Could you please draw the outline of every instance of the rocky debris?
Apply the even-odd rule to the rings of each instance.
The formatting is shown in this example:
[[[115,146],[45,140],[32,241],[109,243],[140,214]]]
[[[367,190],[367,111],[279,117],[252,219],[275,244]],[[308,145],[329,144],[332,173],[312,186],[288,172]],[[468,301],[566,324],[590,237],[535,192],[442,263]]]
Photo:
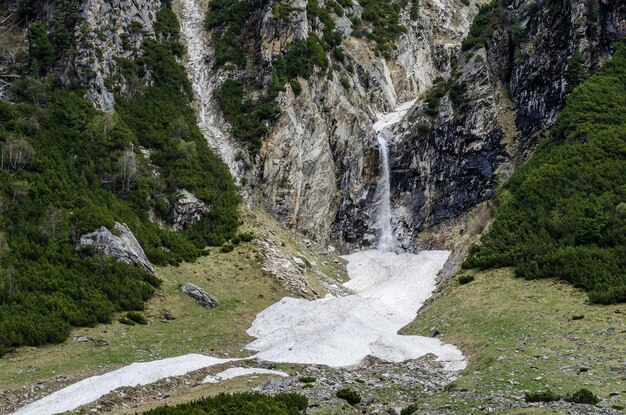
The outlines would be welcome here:
[[[101,339],[97,339],[85,336],[74,336],[73,340],[78,343],[93,343],[98,346],[107,346],[108,342],[104,340]]]
[[[203,307],[208,308],[216,307],[218,304],[218,302],[202,289],[194,284],[189,283],[185,283],[179,287],[180,291],[194,299],[196,303]]]
[[[178,192],[178,197],[174,203],[171,211],[172,219],[172,226],[174,230],[186,229],[192,224],[201,219],[202,215],[206,213],[210,210],[204,202],[200,200],[187,190],[183,189]]]
[[[93,246],[96,251],[115,258],[119,261],[131,264],[135,264],[141,266],[150,273],[154,273],[154,267],[147,258],[141,246],[127,225],[115,222],[113,232],[103,226],[91,233],[81,236],[78,246]]]

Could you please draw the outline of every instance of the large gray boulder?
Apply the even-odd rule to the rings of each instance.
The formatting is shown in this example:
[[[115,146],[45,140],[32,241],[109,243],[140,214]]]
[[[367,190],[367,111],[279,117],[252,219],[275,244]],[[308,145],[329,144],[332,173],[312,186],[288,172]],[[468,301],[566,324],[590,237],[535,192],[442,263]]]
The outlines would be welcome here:
[[[154,267],[147,258],[141,246],[127,225],[116,222],[114,226],[113,232],[103,226],[91,233],[81,236],[79,246],[94,246],[96,251],[115,258],[119,261],[127,263],[141,266],[149,272],[154,274]]]
[[[202,289],[194,284],[189,283],[185,283],[178,289],[182,292],[186,294],[195,300],[197,304],[207,308],[211,308],[217,306],[218,302]]]
[[[197,198],[190,192],[184,189],[178,192],[178,198],[174,203],[171,211],[172,217],[172,226],[174,230],[185,229],[195,222],[199,220],[209,209],[205,203]]]

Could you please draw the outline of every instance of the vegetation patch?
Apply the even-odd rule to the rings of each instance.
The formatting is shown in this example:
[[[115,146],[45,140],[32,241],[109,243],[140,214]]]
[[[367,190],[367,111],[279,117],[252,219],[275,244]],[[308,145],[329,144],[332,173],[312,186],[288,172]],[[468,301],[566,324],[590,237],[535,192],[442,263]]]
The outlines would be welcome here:
[[[557,395],[550,389],[543,390],[545,391],[529,392],[525,393],[525,402],[551,402],[560,400],[561,396]]]
[[[141,243],[149,260],[158,265],[171,264],[194,260],[206,245],[220,245],[234,236],[239,222],[237,207],[239,199],[227,168],[209,149],[197,126],[193,111],[190,107],[191,87],[183,69],[176,61],[184,49],[176,40],[177,28],[170,11],[158,13],[161,41],[145,40],[143,57],[135,62],[126,61],[125,72],[140,79],[150,70],[153,85],[140,91],[134,99],[119,99],[116,115],[101,113],[82,97],[84,91],[63,89],[41,66],[52,47],[53,60],[58,58],[54,48],[70,47],[64,43],[61,28],[71,26],[74,10],[70,1],[55,2],[52,29],[41,22],[31,24],[30,37],[38,47],[30,47],[30,72],[14,83],[13,97],[19,103],[0,102],[0,353],[25,344],[35,346],[65,341],[72,326],[90,326],[111,322],[114,312],[143,309],[160,281],[139,267],[131,266],[97,254],[90,248],[77,249],[80,236],[103,226],[112,229],[115,221],[126,223]],[[166,223],[170,218],[169,205],[180,188],[188,189],[214,209],[184,232],[171,232],[148,220],[149,208]],[[140,149],[148,149],[150,156],[145,157]],[[187,150],[181,155],[182,142]]]
[[[624,159],[626,146],[626,45],[616,44],[613,58],[597,73],[573,91],[548,138],[542,143],[526,165],[515,173],[499,192],[497,199],[498,207],[494,223],[487,234],[482,237],[481,245],[474,247],[464,266],[472,268],[515,267],[515,274],[526,279],[558,277],[588,291],[591,302],[606,304],[626,301],[626,183],[626,166]]]
[[[623,305],[597,305],[588,303],[584,292],[569,285],[551,279],[527,280],[514,277],[512,268],[475,272],[476,283],[461,286],[453,280],[444,281],[441,292],[435,294],[432,302],[420,311],[416,320],[402,333],[428,336],[434,326],[441,330],[440,340],[458,346],[469,359],[468,368],[443,393],[433,395],[423,394],[418,399],[421,411],[434,412],[443,405],[463,405],[455,408],[454,413],[470,414],[490,396],[496,394],[514,399],[529,391],[551,390],[560,395],[578,390],[583,386],[605,399],[604,405],[626,405],[626,397],[622,395],[611,396],[611,392],[622,389],[623,375],[611,369],[621,366],[626,349],[626,338],[621,317]],[[571,315],[584,314],[586,319],[571,321]],[[528,407],[514,413],[528,413]],[[496,408],[496,412],[505,412],[505,408]]]
[[[213,414],[228,415],[297,415],[304,412],[308,406],[308,401],[306,397],[298,394],[286,393],[279,394],[272,396],[256,393],[246,393],[224,394],[223,393],[216,396],[204,398],[193,402],[181,404],[174,406],[163,406],[143,413],[147,415],[209,415]]]
[[[583,404],[595,405],[599,402],[599,398],[591,391],[585,388],[583,388],[566,397],[566,400],[576,403]]]
[[[492,37],[496,29],[500,27],[505,13],[505,5],[503,0],[494,0],[484,4],[479,7],[479,11],[473,21],[467,36],[463,41],[461,50],[466,51],[474,49],[479,49],[486,46],[488,39]]]
[[[336,392],[336,397],[340,399],[342,399],[346,401],[351,405],[356,405],[361,402],[361,397],[359,393],[358,392],[351,389],[343,388],[345,389],[341,389]]]

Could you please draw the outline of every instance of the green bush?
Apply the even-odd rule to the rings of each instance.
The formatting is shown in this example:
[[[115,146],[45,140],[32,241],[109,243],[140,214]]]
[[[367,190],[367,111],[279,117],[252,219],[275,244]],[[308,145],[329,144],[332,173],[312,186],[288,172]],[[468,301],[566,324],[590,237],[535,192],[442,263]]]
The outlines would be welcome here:
[[[274,397],[257,393],[236,393],[234,394],[220,394],[195,401],[174,406],[165,406],[153,409],[143,414],[148,415],[207,415],[211,414],[228,415],[298,415],[304,412],[308,406],[308,402],[307,398],[301,395],[289,393],[278,394]]]
[[[544,391],[529,392],[525,393],[525,401],[530,403],[531,402],[548,402],[557,401],[561,399],[561,397],[557,395],[549,389],[547,389]]]
[[[591,391],[587,389],[583,388],[573,393],[571,396],[566,397],[566,400],[576,403],[583,404],[595,405],[599,402],[599,398]]]
[[[299,381],[303,383],[312,383],[316,382],[317,379],[315,377],[311,376],[303,376],[299,378]]]
[[[410,415],[416,412],[418,409],[419,408],[417,404],[416,403],[412,403],[410,404],[401,410],[400,415]]]
[[[361,397],[359,393],[355,391],[350,389],[345,388],[336,392],[336,394],[337,398],[345,400],[351,405],[355,405],[361,402]]]
[[[127,319],[132,321],[135,323],[142,325],[146,325],[147,323],[145,317],[141,314],[137,312],[129,312],[125,315]]]
[[[589,292],[591,302],[606,304],[626,301],[626,216],[621,205],[626,198],[626,166],[623,160],[626,149],[626,44],[616,44],[614,56],[599,71],[576,88],[567,99],[566,105],[546,140],[540,145],[527,164],[517,171],[499,191],[496,199],[498,207],[493,224],[481,240],[481,245],[473,248],[463,267],[474,268],[514,267],[516,276],[528,279],[557,277]]]
[[[474,19],[467,37],[463,40],[462,49],[464,51],[485,47],[488,39],[492,36],[496,28],[502,27],[501,22],[505,12],[504,0],[493,0],[479,7],[479,12]]]
[[[458,276],[458,280],[461,285],[463,285],[467,284],[471,282],[475,279],[473,275],[463,274]]]
[[[234,245],[231,243],[227,243],[223,245],[220,250],[223,253],[228,253],[233,251],[234,249]]]

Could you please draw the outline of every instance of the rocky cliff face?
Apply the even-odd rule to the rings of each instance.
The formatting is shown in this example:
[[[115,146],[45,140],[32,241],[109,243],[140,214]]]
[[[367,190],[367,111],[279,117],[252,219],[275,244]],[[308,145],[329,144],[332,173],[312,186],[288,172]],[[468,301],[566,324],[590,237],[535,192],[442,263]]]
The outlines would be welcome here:
[[[245,28],[248,70],[226,71],[216,66],[211,34],[205,27],[206,2],[202,0],[177,0],[173,4],[181,22],[182,37],[187,47],[186,67],[193,85],[200,126],[212,147],[217,150],[241,183],[248,201],[272,213],[280,222],[322,242],[336,244],[346,251],[373,245],[377,237],[375,212],[380,161],[373,127],[377,114],[391,111],[398,104],[418,98],[414,108],[390,137],[392,199],[395,235],[406,250],[424,246],[422,231],[434,231],[449,224],[492,195],[497,185],[526,156],[554,120],[568,93],[572,63],[578,55],[587,74],[611,54],[610,44],[626,34],[626,5],[617,0],[560,1],[538,0],[501,0],[481,47],[461,48],[462,39],[467,35],[476,7],[457,0],[424,0],[419,3],[403,2],[399,24],[405,28],[390,54],[381,54],[374,41],[354,33],[353,19],[363,18],[363,7],[356,2],[346,7],[347,15],[331,15],[346,57],[336,60],[329,51],[330,71],[295,80],[299,91],[288,84],[278,96],[279,115],[270,123],[259,154],[249,154],[232,136],[214,96],[215,90],[232,74],[251,77],[261,86],[270,83],[273,60],[299,40],[315,35],[322,38],[325,24],[313,23],[305,0],[265,1]],[[155,36],[153,25],[161,2],[150,0],[119,1],[87,0],[80,9],[84,24],[75,30],[79,48],[66,70],[65,79],[77,79],[88,88],[87,96],[102,110],[113,111],[113,97],[106,80],[119,76],[118,58],[135,58],[145,36]],[[116,86],[121,94],[132,94],[132,81],[121,79]],[[288,10],[288,18],[278,18],[279,10]],[[427,237],[429,246],[440,245]]]
[[[161,7],[160,0],[134,0],[130,1],[114,0],[87,0],[80,7],[81,23],[75,30],[77,49],[76,53],[69,56],[63,77],[66,82],[70,83],[76,80],[88,88],[85,96],[99,109],[106,112],[113,112],[115,101],[111,88],[107,83],[107,79],[120,74],[117,63],[118,58],[134,59],[141,53],[144,36],[154,37],[154,24],[157,12]],[[138,86],[127,80],[117,84],[122,88],[121,93],[127,95],[133,95],[133,88]]]
[[[581,56],[581,74],[592,71],[611,54],[611,43],[624,37],[626,33],[626,6],[618,1],[519,1],[504,1],[501,11],[494,14],[496,29],[486,40],[486,47],[467,51],[459,56],[457,72],[444,82],[465,86],[463,95],[454,106],[452,92],[446,92],[432,112],[425,102],[418,104],[406,123],[396,129],[396,139],[392,149],[392,175],[393,200],[396,207],[396,233],[405,247],[415,248],[426,244],[418,233],[428,230],[435,232],[492,195],[499,181],[507,177],[512,168],[526,157],[546,129],[551,126],[563,105],[571,86],[576,56]],[[438,243],[431,238],[427,238],[429,247]]]
[[[410,4],[401,13],[401,20],[406,29],[390,59],[379,57],[370,41],[353,36],[348,17],[336,18],[336,27],[344,34],[343,47],[346,56],[343,62],[334,62],[331,75],[299,79],[302,90],[297,96],[290,87],[279,96],[280,116],[271,126],[258,157],[252,160],[254,167],[246,177],[250,187],[250,200],[268,210],[284,224],[293,227],[320,241],[336,243],[346,251],[374,241],[376,237],[372,217],[375,199],[375,189],[380,165],[373,126],[377,113],[391,111],[397,104],[414,99],[429,89],[435,76],[449,73],[451,59],[458,51],[462,38],[470,25],[470,8],[454,1],[422,2],[418,20],[412,20],[409,15]],[[271,19],[272,2],[265,7],[259,24],[260,53],[266,65],[279,52],[295,41],[316,32],[308,26],[305,5],[295,2],[289,4],[293,12],[288,23]],[[359,17],[362,9],[357,3],[351,9]]]

